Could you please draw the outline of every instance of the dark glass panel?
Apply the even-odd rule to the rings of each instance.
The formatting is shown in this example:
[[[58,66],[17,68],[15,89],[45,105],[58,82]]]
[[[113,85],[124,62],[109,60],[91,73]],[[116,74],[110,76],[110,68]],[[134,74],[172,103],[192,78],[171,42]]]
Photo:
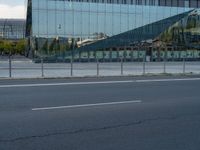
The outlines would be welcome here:
[[[197,1],[198,5],[198,8],[200,8],[200,0]]]
[[[197,0],[190,0],[190,7],[195,8],[197,8]]]
[[[178,0],[178,6],[180,7],[184,7],[184,0]]]
[[[170,0],[166,0],[166,6],[172,6],[172,1]]]
[[[160,6],[166,6],[166,0],[160,0]]]
[[[172,0],[172,5],[173,7],[177,7],[178,5],[178,0]]]

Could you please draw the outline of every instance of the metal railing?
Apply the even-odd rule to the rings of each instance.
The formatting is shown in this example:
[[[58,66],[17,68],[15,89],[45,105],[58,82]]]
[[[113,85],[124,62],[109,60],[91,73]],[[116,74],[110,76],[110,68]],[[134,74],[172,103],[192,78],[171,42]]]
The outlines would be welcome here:
[[[38,77],[43,77],[41,78],[50,77],[71,77],[82,76],[80,77],[87,76],[114,76],[135,75],[158,74],[169,74],[167,73],[176,74],[184,74],[191,73],[200,74],[200,61],[187,61],[185,58],[181,61],[168,61],[165,59],[161,62],[148,62],[145,57],[142,62],[126,62],[125,58],[121,57],[119,62],[102,62],[97,57],[95,62],[85,62],[83,63],[79,62],[75,62],[73,58],[71,58],[71,61],[67,63],[46,63],[42,57],[41,58],[39,63],[35,63],[31,61],[16,60],[9,56],[7,60],[0,60],[0,78],[4,77],[7,78],[15,78]]]

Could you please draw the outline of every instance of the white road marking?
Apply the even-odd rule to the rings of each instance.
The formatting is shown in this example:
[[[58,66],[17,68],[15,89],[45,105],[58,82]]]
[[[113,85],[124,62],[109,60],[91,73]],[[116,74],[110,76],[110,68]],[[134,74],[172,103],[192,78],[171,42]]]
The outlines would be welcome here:
[[[200,78],[184,78],[180,79],[157,79],[143,80],[136,80],[136,82],[142,83],[145,82],[143,83],[148,82],[167,82],[180,81],[195,81],[200,80]]]
[[[89,104],[75,105],[63,106],[51,107],[37,108],[33,108],[32,111],[36,111],[49,110],[61,109],[76,108],[88,107],[101,106],[112,105],[127,104],[136,103],[140,103],[143,101],[139,100],[135,100],[133,101],[127,101],[115,102],[103,103]]]
[[[7,85],[0,85],[0,88],[6,88],[23,87],[33,87],[50,86],[58,86],[75,85],[86,85],[103,84],[111,84],[128,83],[138,83],[155,82],[165,82],[182,81],[196,81],[200,80],[200,78],[184,78],[180,79],[151,79],[147,80],[149,79],[143,80],[132,80],[116,81],[105,81],[91,82],[93,81],[89,82],[74,82],[58,83],[51,83],[35,84],[23,84]]]
[[[83,85],[98,84],[108,84],[123,83],[127,83],[136,82],[131,80],[127,80],[125,81],[107,81],[91,82],[73,82],[69,83],[71,82],[67,83],[52,83],[36,84],[24,84],[8,85],[0,85],[0,88],[5,88],[9,87],[7,88],[14,87],[33,87],[48,86],[56,86],[71,85]]]

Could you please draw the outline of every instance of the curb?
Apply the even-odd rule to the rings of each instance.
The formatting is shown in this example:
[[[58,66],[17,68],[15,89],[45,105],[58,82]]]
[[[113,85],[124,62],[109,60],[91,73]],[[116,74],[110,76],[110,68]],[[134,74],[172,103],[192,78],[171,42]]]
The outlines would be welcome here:
[[[96,79],[108,78],[117,77],[121,78],[126,77],[189,77],[200,76],[200,74],[188,73],[183,74],[183,73],[172,74],[168,73],[153,74],[149,73],[150,74],[140,75],[118,75],[104,76],[100,75],[100,76],[95,75],[89,76],[75,76],[69,77],[71,76],[67,77],[29,77],[31,78],[27,77],[23,78],[24,77],[20,78],[21,77],[17,78],[13,77],[11,78],[7,77],[3,78],[0,77],[0,80],[22,80],[27,79],[25,80],[40,79],[45,79],[43,80],[48,79],[93,79],[91,78]]]

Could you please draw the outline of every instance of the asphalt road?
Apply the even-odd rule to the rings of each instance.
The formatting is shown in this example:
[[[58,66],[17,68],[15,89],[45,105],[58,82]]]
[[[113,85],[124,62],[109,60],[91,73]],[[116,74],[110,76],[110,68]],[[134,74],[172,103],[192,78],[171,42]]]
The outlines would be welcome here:
[[[160,77],[126,77],[122,78],[118,77],[77,79],[48,79],[44,80],[40,79],[18,80],[0,80],[0,150],[200,150],[200,76],[190,77]]]

